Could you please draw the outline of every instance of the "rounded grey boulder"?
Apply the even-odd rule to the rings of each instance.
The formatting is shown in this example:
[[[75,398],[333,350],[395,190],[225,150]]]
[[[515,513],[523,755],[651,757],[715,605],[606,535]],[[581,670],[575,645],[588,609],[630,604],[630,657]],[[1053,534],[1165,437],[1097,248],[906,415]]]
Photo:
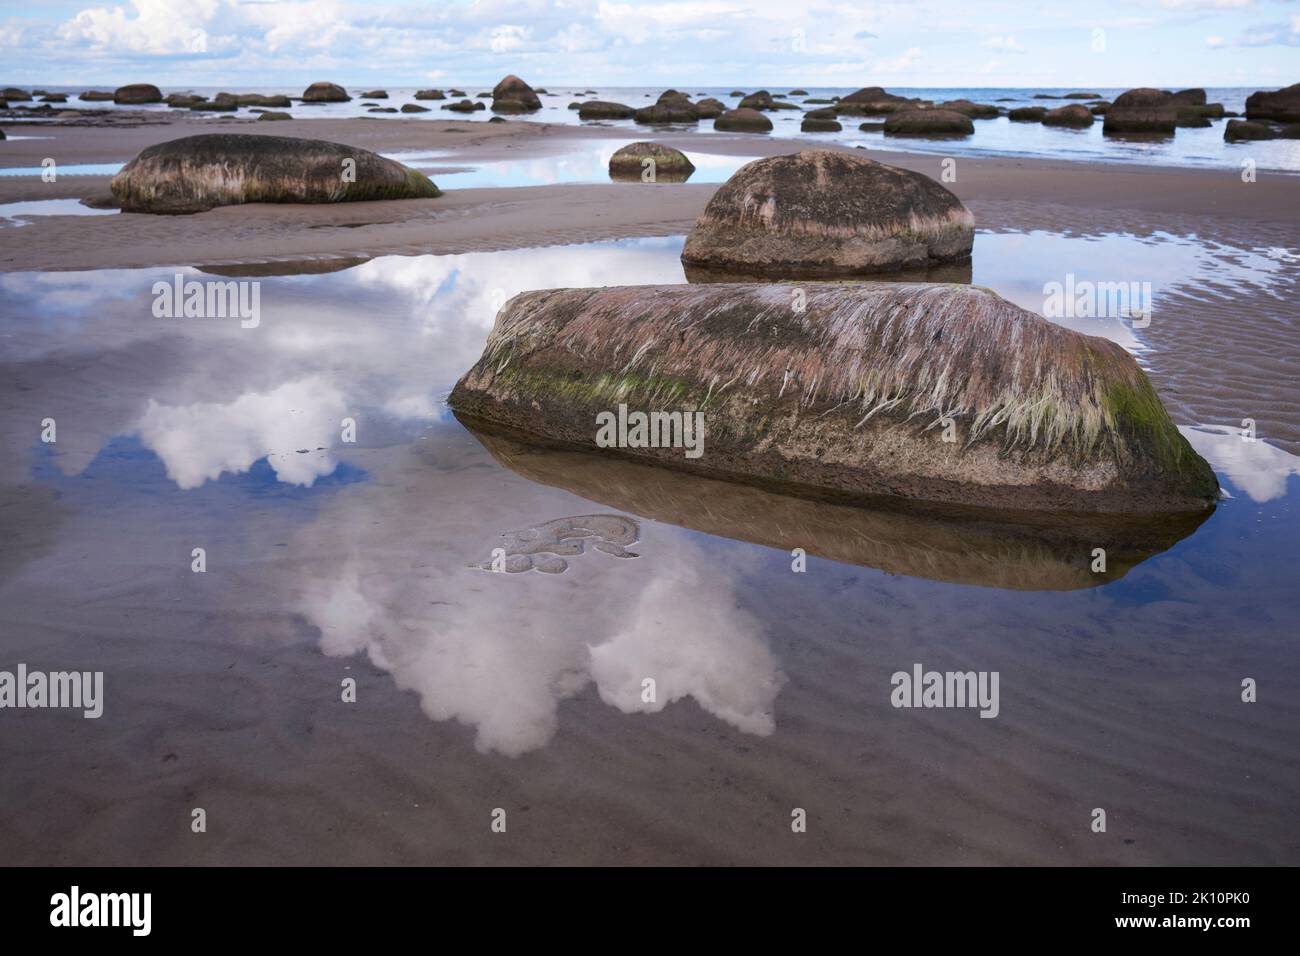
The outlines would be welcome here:
[[[846,151],[811,149],[790,155],[767,157],[745,165],[717,190],[686,240],[681,260],[689,266],[731,273],[783,277],[836,277],[889,272],[968,260],[973,245],[974,221],[968,209],[946,188],[922,174],[883,164]]]

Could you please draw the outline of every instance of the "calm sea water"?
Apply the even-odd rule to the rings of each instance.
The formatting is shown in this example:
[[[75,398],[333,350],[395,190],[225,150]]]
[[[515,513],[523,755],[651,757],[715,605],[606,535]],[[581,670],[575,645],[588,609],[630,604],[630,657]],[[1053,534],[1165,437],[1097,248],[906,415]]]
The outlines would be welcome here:
[[[975,134],[964,139],[935,142],[858,131],[862,118],[845,118],[843,132],[836,134],[799,134],[801,111],[788,110],[769,113],[774,125],[773,135],[829,140],[870,149],[891,149],[959,155],[1001,155],[1202,167],[1226,166],[1236,168],[1246,157],[1254,160],[1258,168],[1300,172],[1300,140],[1281,140],[1229,145],[1223,141],[1224,120],[1216,120],[1206,129],[1179,129],[1172,138],[1151,140],[1104,137],[1100,120],[1087,130],[1070,130],[1029,123],[1012,123],[1004,117],[975,121]],[[1056,106],[1072,101],[1035,99],[1035,94],[1064,95],[1070,88],[894,88],[890,92],[940,101],[962,98],[1009,108],[1030,105]],[[553,87],[542,97],[543,109],[526,117],[538,121],[573,124],[581,122],[567,104],[584,98],[610,100],[637,107],[653,102],[662,89],[613,87],[597,89],[596,96],[580,97],[584,88]],[[439,109],[440,101],[422,101],[432,111],[420,114],[370,114],[355,90],[350,103],[305,106],[295,103],[290,110],[295,116],[367,116],[387,120],[427,119],[484,122],[491,113],[456,114]],[[1250,88],[1208,88],[1209,102],[1222,102],[1226,110],[1242,113]],[[681,90],[696,97],[713,96],[732,107],[739,102],[730,88],[681,86]],[[809,96],[786,97],[791,102],[848,95],[857,87],[807,87]],[[415,87],[389,87],[389,99],[376,101],[381,106],[397,107],[414,100]],[[300,95],[301,91],[266,87],[228,91]],[[1079,92],[1094,92],[1111,101],[1123,88],[1093,88]],[[71,98],[67,105],[101,109],[121,109],[110,103],[80,103]],[[163,92],[192,92],[212,95],[221,90],[214,87],[196,87],[185,90],[166,88]],[[712,120],[685,127],[708,136],[712,131]],[[630,130],[648,130],[628,120],[608,124]],[[488,90],[458,86],[473,98],[491,100],[474,96]],[[52,91],[76,93],[82,88],[49,87]],[[789,93],[789,88],[767,87],[773,93]],[[167,110],[163,105],[131,108]],[[201,114],[214,119],[232,114]],[[248,115],[245,108],[235,115]]]
[[[809,503],[589,456],[535,451],[465,430],[442,400],[478,355],[502,298],[530,288],[681,282],[681,236],[495,253],[380,258],[326,275],[263,275],[260,323],[153,317],[151,288],[175,269],[0,275],[0,540],[0,663],[105,670],[108,701],[98,723],[29,713],[0,721],[0,833],[14,862],[35,857],[51,832],[76,832],[87,859],[101,861],[431,860],[904,862],[1297,863],[1300,749],[1295,575],[1300,459],[1273,441],[1244,443],[1230,421],[1192,399],[1181,420],[1231,495],[1206,520],[1164,538],[1131,564],[1097,579],[1079,547],[1003,529],[909,519]],[[971,278],[1031,308],[1041,308],[1043,283],[1071,273],[1151,280],[1158,319],[1148,331],[1089,319],[1081,324],[1134,350],[1171,395],[1193,384],[1168,371],[1190,350],[1202,377],[1224,380],[1237,344],[1206,351],[1198,339],[1148,334],[1196,318],[1197,302],[1164,308],[1184,291],[1212,299],[1293,301],[1295,272],[1265,252],[1217,246],[1192,237],[981,232]],[[634,561],[582,553],[562,575],[477,572],[503,533],[593,512],[622,515],[640,525]],[[899,711],[889,706],[890,674],[914,665],[1001,673],[1001,714]],[[529,840],[488,844],[477,822],[494,805],[527,810]],[[211,842],[188,840],[177,810],[200,802],[220,825]],[[818,837],[789,843],[789,807],[808,807]],[[340,679],[360,681],[359,704],[339,704]],[[1111,813],[1108,837],[1087,828],[1094,806]],[[1241,679],[1259,680],[1261,704],[1240,702]],[[1295,357],[1295,316],[1276,350]],[[811,554],[806,574],[791,573],[794,547]],[[220,278],[224,270],[182,269],[188,279]],[[206,549],[206,572],[191,572],[193,548]],[[40,441],[44,419],[57,421],[57,442]],[[641,698],[645,675],[658,679],[656,701]],[[340,440],[343,419],[357,422],[356,442]]]

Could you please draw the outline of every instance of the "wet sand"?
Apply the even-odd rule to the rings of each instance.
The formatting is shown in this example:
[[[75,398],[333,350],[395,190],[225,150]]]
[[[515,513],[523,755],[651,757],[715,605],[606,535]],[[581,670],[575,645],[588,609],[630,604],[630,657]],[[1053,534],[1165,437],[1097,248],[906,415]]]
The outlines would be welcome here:
[[[1233,494],[1201,527],[1169,536],[1099,587],[1081,586],[1077,547],[1027,557],[1042,579],[1012,572],[1022,544],[995,531],[886,517],[849,521],[822,506],[765,502],[722,483],[665,478],[663,487],[607,463],[525,453],[476,437],[444,412],[439,399],[482,348],[495,287],[678,280],[673,247],[550,249],[558,243],[685,233],[715,186],[691,184],[453,190],[439,200],[323,207],[242,207],[187,217],[52,218],[1,232],[0,322],[0,634],[0,664],[106,671],[105,717],[34,711],[0,713],[0,840],[7,863],[776,864],[1295,864],[1300,861],[1300,670],[1294,642],[1295,481],[1260,489],[1261,459],[1213,460]],[[1193,236],[1227,250],[1160,289],[1143,359],[1176,420],[1190,427],[1260,421],[1259,455],[1300,451],[1296,265],[1269,260],[1268,283],[1235,280],[1230,260],[1295,245],[1300,179],[1064,163],[960,159],[955,187],[986,231]],[[147,288],[156,274],[100,270],[376,256],[389,253],[457,255],[369,261],[340,273],[267,279],[267,319],[256,336],[235,328],[149,322]],[[563,151],[611,132],[505,124],[302,120],[239,129],[335,139],[377,149],[454,149],[465,163]],[[473,571],[502,533],[567,515],[634,514],[641,527],[635,560],[583,553],[562,576]],[[912,665],[1002,672],[1001,715],[890,708],[890,673]],[[144,145],[190,131],[181,125],[56,130],[60,163],[123,161]],[[24,183],[0,176],[0,201],[103,195],[104,176]],[[749,155],[793,149],[790,141],[711,136],[708,147]],[[330,443],[339,416],[360,410],[362,440],[352,448]],[[37,165],[50,141],[16,141],[10,165]],[[1040,277],[1044,262],[1010,253],[998,271]],[[653,709],[639,699],[641,675],[659,674],[662,697]],[[809,568],[793,575],[790,550],[814,534]],[[878,156],[935,175],[938,157]],[[35,439],[43,416],[60,420],[57,448]],[[1063,273],[1083,261],[1075,245],[1045,266]],[[1239,701],[1244,676],[1260,679],[1260,704]],[[208,572],[189,571],[193,546],[208,549]],[[809,811],[808,833],[790,833],[793,807]],[[208,811],[208,833],[189,832],[192,808]],[[1096,806],[1109,812],[1108,834],[1088,830]],[[490,813],[508,810],[508,834],[490,833]],[[339,701],[343,678],[357,680],[357,704]]]

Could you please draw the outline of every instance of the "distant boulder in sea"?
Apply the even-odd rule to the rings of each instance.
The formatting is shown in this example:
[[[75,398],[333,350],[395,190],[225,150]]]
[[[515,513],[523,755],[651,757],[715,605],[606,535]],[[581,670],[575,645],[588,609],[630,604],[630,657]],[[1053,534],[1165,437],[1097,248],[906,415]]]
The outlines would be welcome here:
[[[163,101],[163,97],[159,88],[151,84],[132,84],[118,88],[114,93],[114,103],[121,105],[133,105],[159,103]]]
[[[633,108],[621,103],[593,100],[574,105],[578,111],[579,118],[583,120],[619,120],[632,118],[635,112]]]
[[[960,99],[937,104],[937,109],[946,110],[961,113],[973,119],[990,119],[998,117],[1001,112],[999,108],[990,104],[980,104],[964,99]]]
[[[551,441],[718,477],[842,497],[886,496],[953,505],[1073,513],[1206,513],[1219,489],[1213,471],[1178,431],[1137,361],[1118,343],[1065,329],[982,288],[967,285],[889,282],[788,284],[763,282],[719,285],[672,285],[541,290],[517,295],[500,310],[479,361],[456,383],[448,402],[465,423],[487,425]],[[688,419],[700,442],[673,441],[673,414],[679,440]]]
[[[1287,123],[1300,122],[1300,82],[1291,86],[1273,92],[1259,91],[1251,94],[1246,101],[1246,117],[1251,120],[1271,120]]]
[[[888,114],[885,123],[884,130],[887,135],[908,136],[935,136],[970,135],[975,131],[970,117],[962,113],[940,109],[918,109]]]
[[[413,97],[417,100],[442,100],[446,99],[446,95],[442,90],[434,89],[423,90],[417,91]]]
[[[634,118],[637,123],[651,125],[693,123],[698,123],[700,116],[698,108],[688,100],[680,100],[670,99],[670,100],[639,109],[634,112]]]
[[[1095,121],[1095,117],[1088,107],[1080,104],[1071,104],[1048,111],[1042,118],[1043,125],[1082,128],[1092,126]]]
[[[715,119],[728,109],[726,105],[715,98],[706,98],[697,101],[695,105],[701,119]]]
[[[424,174],[366,150],[325,141],[245,134],[221,133],[186,137],[148,147],[112,178],[111,189],[123,211],[171,214],[197,213],[220,206],[248,203],[327,203],[348,201],[437,197],[441,192]]]
[[[301,98],[303,102],[314,103],[349,102],[351,98],[343,87],[329,82],[322,81],[311,84],[304,92]]]
[[[497,113],[522,113],[531,112],[541,109],[541,103],[537,94],[525,81],[514,75],[508,75],[500,81],[492,91],[492,112]]]
[[[1178,103],[1172,94],[1152,88],[1136,88],[1120,94],[1106,111],[1103,129],[1103,133],[1173,133],[1177,124]]]
[[[1015,122],[1041,122],[1048,110],[1044,107],[1019,107],[1011,109],[1008,113],[1008,120]]]
[[[825,278],[883,273],[969,259],[975,226],[972,215],[953,193],[925,175],[838,150],[811,149],[790,155],[768,157],[746,164],[716,191],[687,238],[682,255],[683,263],[700,268],[770,278],[799,277]]]
[[[838,120],[836,112],[830,109],[818,109],[806,113],[801,124],[801,132],[838,132],[842,130],[842,126]]]
[[[738,108],[723,113],[714,120],[714,129],[718,131],[751,132],[751,133],[770,132],[773,127],[770,119],[757,110],[746,108]]]

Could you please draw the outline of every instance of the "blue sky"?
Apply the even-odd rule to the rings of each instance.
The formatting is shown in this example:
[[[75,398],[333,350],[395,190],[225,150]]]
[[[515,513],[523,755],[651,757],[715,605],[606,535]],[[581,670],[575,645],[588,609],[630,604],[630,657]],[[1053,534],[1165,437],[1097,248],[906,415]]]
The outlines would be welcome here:
[[[1081,0],[1071,3],[1018,0],[903,0],[896,2],[792,0],[452,0],[434,3],[330,0],[136,0],[115,4],[60,2],[0,3],[0,83],[93,86],[150,80],[163,86],[301,87],[320,78],[348,84],[489,85],[512,71],[535,85],[648,86],[1043,86],[1241,86],[1276,88],[1300,81],[1300,0]]]

